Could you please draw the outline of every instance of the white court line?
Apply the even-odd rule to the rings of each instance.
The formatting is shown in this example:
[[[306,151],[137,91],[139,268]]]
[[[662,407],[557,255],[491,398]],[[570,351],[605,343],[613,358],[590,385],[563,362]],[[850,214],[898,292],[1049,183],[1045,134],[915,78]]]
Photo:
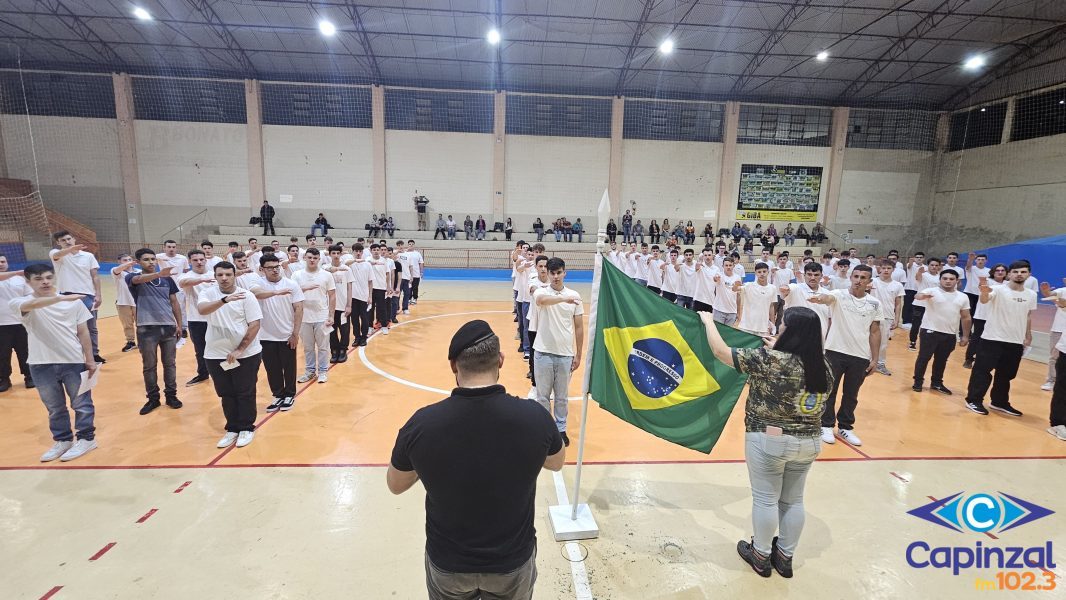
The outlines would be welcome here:
[[[566,542],[565,547],[569,561],[574,588],[577,600],[592,600],[593,596],[590,587],[586,568],[582,559],[580,546],[572,542]],[[360,346],[358,351],[361,362],[373,372],[391,381],[417,389],[447,395],[451,395],[451,390],[445,390],[423,385],[403,379],[386,372],[370,362],[365,353],[365,347]],[[458,316],[464,316],[482,314],[497,314],[502,313],[511,314],[511,311],[476,311],[428,316],[407,320],[389,329],[424,320]],[[569,505],[568,493],[561,472],[553,472],[553,479],[556,490],[557,500],[560,505]],[[378,333],[371,336],[369,341],[374,341],[383,334]],[[583,396],[574,399],[584,400]]]
[[[450,395],[452,391],[424,385],[401,378],[385,371],[373,364],[366,356],[365,347],[360,346],[358,352],[361,362],[371,371],[391,381],[420,390],[439,394]],[[512,314],[511,311],[501,310],[497,311],[480,311],[453,313],[422,317],[411,319],[390,327],[390,331],[403,325],[425,320],[459,316],[464,316],[484,314]],[[383,335],[380,330],[369,337],[368,342],[372,342]],[[583,402],[585,398],[581,395],[567,398],[570,401]]]
[[[565,548],[569,560],[576,599],[581,600],[592,600],[592,595],[585,565],[582,558],[580,546],[573,542],[565,542]],[[558,503],[564,505],[570,505],[565,483],[561,472],[552,472]]]

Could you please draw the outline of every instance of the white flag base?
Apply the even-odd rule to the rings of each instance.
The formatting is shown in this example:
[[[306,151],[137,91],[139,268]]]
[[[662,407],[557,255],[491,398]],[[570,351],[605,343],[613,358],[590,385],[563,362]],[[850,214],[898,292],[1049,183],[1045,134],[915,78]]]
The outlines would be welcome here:
[[[577,508],[576,519],[572,518],[573,510],[573,504],[549,506],[549,517],[553,529],[555,540],[558,542],[597,538],[599,534],[599,528],[591,511],[587,504],[578,504]]]

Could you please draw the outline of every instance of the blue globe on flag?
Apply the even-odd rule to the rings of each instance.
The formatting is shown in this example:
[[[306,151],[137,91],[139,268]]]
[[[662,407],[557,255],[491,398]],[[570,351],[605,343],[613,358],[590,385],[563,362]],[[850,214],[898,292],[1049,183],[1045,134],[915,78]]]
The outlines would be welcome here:
[[[660,398],[668,395],[680,386],[684,377],[684,362],[679,351],[667,341],[657,338],[646,338],[634,342],[628,357],[627,364],[630,379],[634,387],[642,394],[650,398]]]

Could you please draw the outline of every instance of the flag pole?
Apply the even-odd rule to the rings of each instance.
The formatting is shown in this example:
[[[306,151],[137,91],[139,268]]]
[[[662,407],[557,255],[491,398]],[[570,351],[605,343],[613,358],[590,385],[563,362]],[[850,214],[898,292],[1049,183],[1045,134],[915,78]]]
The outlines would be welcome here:
[[[564,505],[549,506],[549,517],[553,527],[556,541],[598,538],[599,529],[588,505],[579,502],[580,486],[588,418],[588,414],[591,362],[595,343],[596,321],[596,314],[602,265],[602,254],[606,245],[606,226],[610,213],[609,192],[605,189],[598,208],[597,241],[597,251],[594,257],[594,274],[591,293],[589,319],[589,332],[582,386],[582,411],[574,489],[572,506],[568,507]]]

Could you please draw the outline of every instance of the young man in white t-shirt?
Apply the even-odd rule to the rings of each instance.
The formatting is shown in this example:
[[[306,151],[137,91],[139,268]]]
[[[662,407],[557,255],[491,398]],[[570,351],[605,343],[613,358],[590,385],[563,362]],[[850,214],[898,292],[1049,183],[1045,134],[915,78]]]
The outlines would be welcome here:
[[[189,269],[189,261],[187,257],[177,252],[177,241],[168,239],[164,243],[164,253],[157,255],[157,264],[160,269],[171,267],[171,279],[177,286],[179,277]],[[187,316],[185,315],[186,305],[185,293],[180,288],[177,295],[179,305],[183,312],[183,336],[188,337]]]
[[[671,248],[667,254],[666,259],[660,267],[662,274],[662,288],[661,293],[662,297],[672,303],[676,302],[677,296],[676,292],[679,276],[675,267],[678,265],[679,253],[676,248]]]
[[[226,421],[226,434],[217,444],[217,448],[226,448],[235,443],[237,447],[244,447],[253,441],[256,415],[256,388],[258,372],[262,357],[262,348],[258,338],[262,317],[261,308],[253,294],[237,285],[236,266],[221,262],[212,272],[218,284],[200,292],[197,307],[200,313],[208,318],[209,323],[204,354],[216,392],[220,398]]]
[[[980,295],[979,286],[981,277],[990,278],[990,270],[987,265],[988,256],[983,253],[977,253],[970,251],[965,265],[966,279],[966,283],[963,291],[967,296],[971,305],[971,313],[976,315],[976,309]]]
[[[913,279],[918,291],[934,287],[939,280],[939,274],[942,269],[942,261],[938,258],[932,257],[927,260],[927,264],[919,265],[913,275]],[[924,300],[918,299],[915,294],[912,298],[911,315],[911,326],[909,332],[909,342],[908,349],[913,352],[917,352],[918,335],[923,323],[926,306]]]
[[[410,260],[405,244],[403,240],[397,240],[395,259],[401,267],[400,295],[401,301],[400,309],[404,315],[410,314],[409,308],[411,297],[411,282],[412,274]]]
[[[75,459],[96,448],[94,418],[95,411],[90,391],[72,396],[71,390],[79,390],[83,371],[92,377],[99,367],[94,359],[87,323],[93,317],[84,305],[82,294],[58,295],[54,268],[44,264],[33,264],[26,267],[24,274],[28,285],[33,291],[32,295],[9,300],[8,309],[18,315],[27,332],[29,352],[27,362],[38,393],[49,413],[49,427],[55,444],[41,456],[41,462],[49,462],[58,458],[64,462]],[[75,412],[74,427],[77,431],[77,441],[71,427],[69,411],[67,405],[69,395],[70,406]]]
[[[204,252],[206,259],[206,268],[208,273],[213,273],[213,267],[220,262],[222,262],[222,257],[216,256],[213,253],[213,243],[208,240],[203,240],[200,245],[200,249]]]
[[[1056,374],[1051,401],[1049,418],[1050,426],[1046,431],[1060,440],[1066,441],[1066,336],[1060,336],[1055,347],[1057,358],[1054,363]],[[1057,295],[1054,300],[1056,308],[1060,312],[1066,310],[1066,297]]]
[[[769,283],[769,265],[764,262],[757,262],[755,266],[755,281],[743,284],[737,294],[737,328],[755,335],[772,335],[775,329],[776,305],[778,289]]]
[[[136,348],[136,308],[134,300],[125,279],[126,274],[136,268],[137,264],[129,254],[123,254],[118,257],[118,265],[110,270],[116,290],[116,310],[124,331],[126,343],[120,351],[127,352]]]
[[[102,300],[100,279],[98,274],[99,264],[93,254],[83,251],[86,246],[77,244],[75,239],[68,231],[59,231],[53,234],[53,239],[58,245],[59,249],[52,249],[49,253],[55,273],[55,284],[60,294],[78,294],[83,296],[83,302],[91,313],[92,317],[87,325],[92,343],[94,360],[101,364],[107,362],[99,354],[97,322],[97,312]]]
[[[925,371],[931,357],[933,361],[930,390],[946,395],[953,394],[944,384],[943,378],[948,358],[957,344],[964,347],[969,343],[969,332],[972,326],[968,300],[965,295],[957,290],[958,281],[957,270],[945,268],[939,272],[939,287],[922,289],[914,299],[924,301],[926,309],[920,335],[920,346],[914,369],[912,391],[921,392],[923,388]],[[961,323],[963,333],[961,337],[957,338]]]
[[[529,277],[529,289],[531,299],[537,290],[549,287],[551,283],[546,266],[549,257],[539,254],[535,259],[535,273]],[[527,330],[531,347],[535,343],[536,333],[538,325],[538,307],[532,302],[528,314]],[[536,400],[536,382],[534,364],[534,353],[530,352],[528,359],[529,370],[527,376],[531,381],[531,390],[526,396],[530,399]]]
[[[296,352],[302,322],[304,298],[303,292],[293,280],[283,276],[280,260],[276,255],[267,253],[260,260],[260,266],[263,276],[256,287],[251,291],[259,302],[263,317],[260,325],[259,338],[263,349],[262,354],[263,364],[274,401],[266,408],[267,412],[288,411],[293,408],[296,392],[297,367]]]
[[[964,369],[971,369],[977,354],[989,310],[991,305],[978,302],[972,316],[973,325],[969,343],[966,348],[963,365]],[[976,290],[979,286],[981,281],[986,281],[992,288],[1005,284],[1007,280],[1007,266],[1003,264],[997,264],[989,268],[989,277],[981,277],[975,278],[978,282]]]
[[[990,305],[982,335],[981,345],[971,372],[966,400],[968,410],[986,416],[988,412],[983,403],[985,394],[991,385],[990,405],[992,409],[1007,415],[1021,417],[1022,413],[1010,405],[1010,381],[1015,377],[1025,348],[1031,345],[1031,312],[1037,308],[1037,294],[1023,286],[1032,269],[1028,261],[1018,260],[1008,265],[1008,278],[1006,284],[992,288],[984,279],[979,285],[980,303]]]
[[[390,322],[389,317],[389,303],[391,302],[389,294],[390,270],[390,262],[382,256],[383,249],[377,242],[370,245],[371,257],[368,263],[370,265],[373,284],[372,297],[372,310],[383,335],[388,335]]]
[[[11,389],[11,357],[14,353],[27,389],[32,389],[34,385],[27,360],[28,356],[28,337],[20,315],[12,311],[8,305],[11,300],[31,295],[33,291],[28,285],[21,271],[10,271],[7,257],[0,253],[0,393]]]
[[[535,258],[534,251],[527,245],[523,250],[515,264],[516,279],[515,286],[517,293],[520,345],[519,350],[527,361],[532,354],[532,348],[528,334],[528,315],[532,299],[527,285],[530,277],[535,271]]]
[[[851,278],[852,286],[845,290],[831,290],[809,299],[813,303],[829,306],[832,324],[825,345],[827,358],[834,374],[834,383],[822,415],[822,442],[830,444],[835,443],[833,425],[838,425],[839,429],[836,435],[848,443],[858,447],[862,442],[854,431],[855,415],[859,391],[867,375],[874,370],[879,357],[881,324],[884,319],[881,302],[866,293],[872,279],[872,269],[865,265],[858,265],[852,272]],[[841,394],[840,409],[835,409],[838,390]]]
[[[546,267],[550,283],[549,287],[537,289],[532,298],[537,307],[537,333],[534,346],[534,367],[537,377],[537,401],[547,410],[551,412],[550,399],[554,395],[554,415],[557,427],[565,445],[570,445],[566,434],[568,407],[568,392],[571,375],[581,363],[584,339],[583,310],[580,295],[575,291],[564,286],[566,273],[564,260],[555,257],[547,260]]]
[[[304,257],[304,268],[296,272],[292,278],[304,293],[305,298],[300,335],[304,350],[305,370],[297,382],[303,383],[313,380],[317,375],[318,383],[326,383],[328,379],[328,369],[329,335],[332,328],[333,317],[336,304],[336,285],[332,274],[320,268],[319,264],[321,256],[318,248],[307,248]]]
[[[330,263],[324,268],[334,277],[336,298],[333,316],[333,329],[330,335],[331,363],[342,363],[348,361],[347,350],[350,339],[350,329],[353,306],[352,299],[352,289],[354,281],[354,277],[350,267],[344,264],[341,259],[343,248],[338,245],[328,247]]]
[[[364,258],[364,249],[362,243],[358,242],[353,247],[353,259],[348,263],[352,273],[352,313],[353,347],[366,346],[373,318],[370,312],[370,303],[373,297],[373,279],[372,268],[369,262]]]
[[[904,325],[909,329],[912,322],[912,310],[913,300],[919,288],[919,283],[916,278],[919,268],[924,267],[925,256],[924,252],[916,252],[914,256],[907,261],[906,269],[907,277],[905,284],[905,291],[904,306],[902,314],[902,320]]]
[[[733,327],[736,322],[738,309],[737,295],[743,282],[743,276],[736,272],[735,257],[730,256],[723,259],[722,273],[714,275],[715,293],[712,305],[714,321]]]
[[[664,262],[661,256],[660,247],[656,244],[651,246],[651,253],[646,260],[646,269],[648,276],[648,289],[656,295],[662,295],[663,275],[662,266]]]
[[[198,311],[199,293],[216,285],[212,269],[208,271],[206,255],[202,250],[190,250],[188,257],[191,270],[179,276],[176,282],[185,299],[184,314],[188,323],[189,335],[192,339],[197,367],[197,372],[195,376],[185,383],[185,387],[191,387],[210,380],[208,367],[204,355],[208,322],[207,318]]]
[[[877,368],[877,373],[891,377],[892,373],[887,367],[887,355],[888,343],[893,333],[900,326],[904,291],[904,284],[892,278],[895,268],[894,260],[885,259],[878,268],[878,277],[872,281],[870,292],[881,304],[884,318],[881,330],[881,343]]]
[[[689,309],[693,309],[693,300],[696,284],[696,265],[694,261],[694,250],[688,247],[684,251],[684,261],[674,266],[677,276],[678,274],[676,291],[677,297],[676,304],[684,308]]]
[[[783,287],[788,287],[790,283],[796,280],[796,273],[791,262],[787,251],[783,251],[777,256],[776,263],[770,265],[770,284],[779,290]],[[776,306],[775,317],[776,315],[775,326],[779,327],[782,320],[785,301],[783,295],[779,293],[775,302]]]
[[[714,276],[720,274],[720,270],[714,261],[714,257],[709,249],[704,249],[696,265],[696,283],[693,294],[693,309],[698,312],[704,312],[713,313],[713,304],[715,292]]]
[[[778,291],[784,300],[783,310],[794,307],[806,307],[815,312],[819,317],[823,341],[829,330],[829,309],[825,305],[809,302],[810,298],[821,294],[823,290],[820,285],[823,271],[820,264],[812,260],[803,265],[803,283],[790,283],[779,287]]]
[[[1053,391],[1057,379],[1055,366],[1059,355],[1057,347],[1064,331],[1066,331],[1066,309],[1060,301],[1066,299],[1066,287],[1052,288],[1048,282],[1043,282],[1040,287],[1042,297],[1054,303],[1056,307],[1055,313],[1049,333],[1049,347],[1050,351],[1048,365],[1048,372],[1046,381],[1040,388],[1044,391]]]
[[[411,305],[417,305],[420,283],[425,272],[425,264],[423,255],[417,250],[415,240],[412,239],[407,242],[407,250],[408,260],[411,272]]]

